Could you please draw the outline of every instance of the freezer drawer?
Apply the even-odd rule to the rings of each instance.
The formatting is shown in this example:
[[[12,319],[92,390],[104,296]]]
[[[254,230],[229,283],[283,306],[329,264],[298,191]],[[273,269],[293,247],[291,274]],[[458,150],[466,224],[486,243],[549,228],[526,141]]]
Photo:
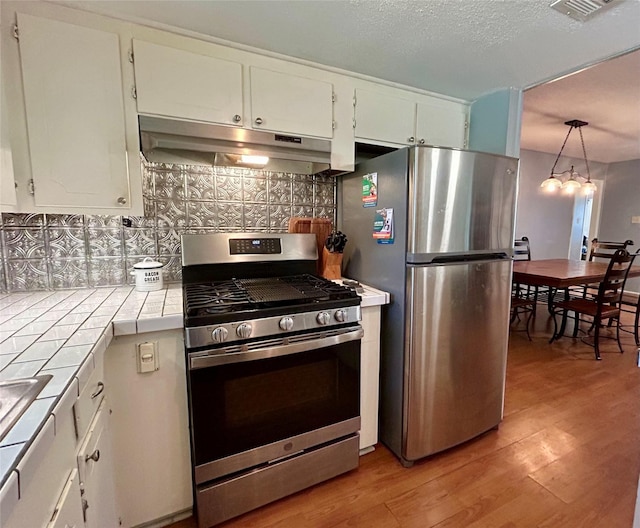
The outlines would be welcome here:
[[[510,292],[511,260],[462,263],[456,265],[408,267],[408,283],[405,355],[405,389],[403,399],[403,458],[412,461],[451,447],[485,432],[498,424],[502,419],[508,334]]]

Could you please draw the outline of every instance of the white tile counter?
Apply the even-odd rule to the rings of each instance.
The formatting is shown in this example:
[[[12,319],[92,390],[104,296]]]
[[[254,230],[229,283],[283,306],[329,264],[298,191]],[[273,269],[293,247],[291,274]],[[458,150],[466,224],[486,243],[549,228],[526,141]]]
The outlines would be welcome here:
[[[52,432],[45,426],[64,400],[70,409],[78,395],[78,388],[93,372],[94,356],[105,351],[113,336],[160,330],[182,328],[182,286],[177,284],[156,292],[137,292],[130,286],[96,289],[0,294],[0,380],[16,379],[45,374],[53,376],[32,404],[0,442],[0,505],[5,516],[14,498],[19,496],[19,480],[17,473],[36,438]]]
[[[0,294],[0,380],[23,378],[43,374],[52,374],[52,378],[35,400],[0,443],[0,508],[5,508],[4,515],[19,496],[19,473],[32,451],[31,446],[41,441],[41,435],[55,434],[55,428],[47,425],[54,421],[55,415],[61,405],[71,407],[78,396],[78,391],[93,370],[95,356],[104,352],[114,336],[119,336],[183,328],[182,288],[180,284],[173,284],[163,289],[153,292],[137,292],[131,286],[109,288],[5,294]],[[362,307],[382,305],[389,302],[389,294],[363,285]]]
[[[367,285],[360,283],[360,285],[356,290],[361,298],[361,307],[363,308],[373,306],[377,306],[389,304],[390,300],[390,294]],[[342,285],[344,279],[333,280]],[[362,289],[362,292],[357,290]]]

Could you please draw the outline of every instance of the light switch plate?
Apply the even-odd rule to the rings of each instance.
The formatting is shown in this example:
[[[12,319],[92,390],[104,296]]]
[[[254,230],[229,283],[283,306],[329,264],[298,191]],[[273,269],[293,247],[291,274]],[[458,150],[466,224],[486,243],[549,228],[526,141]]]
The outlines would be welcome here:
[[[138,373],[144,373],[153,372],[159,369],[159,354],[157,345],[158,345],[157,341],[145,342],[137,345],[136,362],[137,360],[137,369]]]
[[[631,220],[632,224],[640,224],[640,216],[632,216]]]

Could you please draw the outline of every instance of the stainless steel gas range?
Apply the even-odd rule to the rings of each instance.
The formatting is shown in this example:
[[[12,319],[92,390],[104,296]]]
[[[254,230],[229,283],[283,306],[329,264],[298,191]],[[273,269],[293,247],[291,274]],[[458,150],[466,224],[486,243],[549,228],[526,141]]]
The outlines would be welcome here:
[[[317,254],[315,234],[234,234],[182,235],[182,252],[185,328],[191,443],[195,504],[200,528],[206,528],[357,467],[360,420],[360,345],[362,337],[360,299],[355,291],[315,275]]]

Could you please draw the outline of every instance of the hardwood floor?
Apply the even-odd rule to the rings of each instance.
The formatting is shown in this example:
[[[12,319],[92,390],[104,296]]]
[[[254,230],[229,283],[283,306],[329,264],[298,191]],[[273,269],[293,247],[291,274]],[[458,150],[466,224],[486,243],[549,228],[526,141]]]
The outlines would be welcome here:
[[[463,445],[422,461],[407,469],[380,443],[374,452],[361,457],[359,469],[219,525],[225,528],[446,528],[578,527],[601,528],[631,528],[640,468],[640,369],[637,365],[636,349],[630,334],[623,334],[624,354],[619,354],[615,340],[602,345],[602,361],[595,361],[592,347],[567,337],[551,345],[547,343],[552,324],[539,309],[530,344],[524,332],[512,333],[508,361],[504,419],[499,428]],[[175,524],[171,528],[196,528],[196,521],[192,518]]]

